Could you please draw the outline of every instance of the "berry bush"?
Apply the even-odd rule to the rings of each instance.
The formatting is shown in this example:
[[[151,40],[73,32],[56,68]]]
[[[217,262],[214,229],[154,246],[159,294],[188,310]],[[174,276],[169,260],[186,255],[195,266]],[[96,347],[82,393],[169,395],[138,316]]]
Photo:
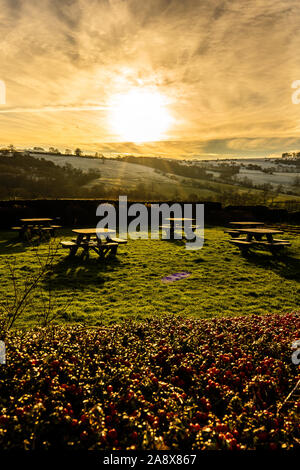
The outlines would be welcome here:
[[[300,379],[298,366],[291,359],[291,345],[300,335],[300,316],[296,313],[283,315],[245,316],[207,320],[198,320],[175,317],[146,320],[142,323],[129,322],[111,327],[107,326],[89,329],[82,326],[36,328],[25,331],[12,331],[6,336],[7,363],[0,366],[0,448],[5,449],[179,449],[289,449],[299,447],[300,437],[300,403],[296,392],[289,400],[284,401]]]

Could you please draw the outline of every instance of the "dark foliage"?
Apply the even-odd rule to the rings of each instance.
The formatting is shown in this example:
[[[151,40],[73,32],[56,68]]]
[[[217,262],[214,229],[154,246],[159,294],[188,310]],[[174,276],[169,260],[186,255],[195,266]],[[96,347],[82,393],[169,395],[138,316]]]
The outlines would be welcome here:
[[[100,172],[95,170],[84,172],[69,165],[59,166],[48,160],[35,158],[21,153],[15,152],[10,156],[0,155],[0,198],[44,198],[71,197],[80,197],[89,196],[88,191],[83,186],[100,176]]]

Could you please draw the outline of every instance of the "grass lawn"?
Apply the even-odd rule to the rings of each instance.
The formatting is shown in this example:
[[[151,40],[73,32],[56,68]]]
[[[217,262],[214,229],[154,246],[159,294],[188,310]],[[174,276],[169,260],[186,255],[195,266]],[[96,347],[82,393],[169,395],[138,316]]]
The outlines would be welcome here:
[[[230,237],[223,232],[224,228],[205,228],[205,246],[199,251],[187,251],[182,241],[175,242],[154,240],[129,240],[127,245],[119,246],[117,259],[103,263],[94,255],[86,262],[79,257],[72,261],[66,258],[68,252],[59,248],[53,264],[51,276],[46,275],[35,292],[26,314],[18,326],[31,326],[37,322],[43,310],[43,306],[48,297],[50,278],[51,292],[51,299],[57,322],[77,322],[95,325],[102,323],[112,323],[129,318],[136,320],[152,316],[157,317],[170,313],[201,318],[210,318],[218,316],[247,315],[258,313],[274,313],[299,310],[300,290],[300,239],[293,235],[284,234],[284,238],[290,239],[293,245],[278,260],[266,252],[255,252],[246,258],[242,257],[238,249],[229,243]],[[49,244],[43,243],[37,248],[22,244],[15,240],[16,235],[9,232],[2,232],[0,239],[0,275],[1,283],[0,300],[13,299],[13,284],[8,267],[8,262],[16,264],[15,276],[20,286],[25,283],[29,276],[37,270],[36,248],[41,255],[46,256]],[[162,277],[181,271],[188,271],[192,274],[188,278],[170,283],[161,282]],[[71,238],[71,230],[63,230],[55,240]]]

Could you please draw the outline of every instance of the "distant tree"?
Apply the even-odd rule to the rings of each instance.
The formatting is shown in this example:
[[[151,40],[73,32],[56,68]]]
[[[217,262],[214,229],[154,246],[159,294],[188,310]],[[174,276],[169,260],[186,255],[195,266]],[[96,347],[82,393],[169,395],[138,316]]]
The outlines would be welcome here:
[[[97,159],[98,155],[98,152],[95,152],[95,156]]]
[[[67,148],[66,150],[65,148],[65,154],[67,155],[71,154],[71,150]]]
[[[58,154],[60,154],[60,152],[57,148],[51,147],[49,147],[49,153]]]
[[[242,180],[241,180],[238,182],[242,185],[241,186],[249,187],[247,188],[252,188],[253,186],[253,181],[249,178],[245,176]]]
[[[80,148],[76,148],[74,154],[79,157],[80,156],[82,155],[82,150]]]
[[[1,148],[0,151],[1,155],[7,155],[9,152],[8,148]]]

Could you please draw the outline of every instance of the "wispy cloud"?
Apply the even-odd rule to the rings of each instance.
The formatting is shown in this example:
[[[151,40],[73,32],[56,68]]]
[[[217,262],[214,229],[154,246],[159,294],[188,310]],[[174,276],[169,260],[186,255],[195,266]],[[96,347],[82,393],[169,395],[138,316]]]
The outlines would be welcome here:
[[[250,151],[266,152],[272,149],[272,139],[280,139],[283,151],[291,138],[297,139],[299,134],[300,108],[291,103],[291,82],[300,78],[299,50],[300,42],[299,30],[300,20],[298,0],[256,0],[252,2],[212,0],[205,2],[197,0],[87,0],[0,0],[0,79],[5,81],[7,88],[7,108],[0,108],[1,141],[28,144],[46,142],[57,145],[86,143],[118,140],[108,125],[107,108],[111,95],[125,91],[134,86],[154,86],[169,99],[169,107],[175,123],[169,134],[170,141],[189,141],[206,142],[209,147],[215,142],[228,142],[228,146],[215,144],[216,149]],[[248,139],[253,139],[252,148]]]
[[[0,114],[15,113],[43,113],[52,112],[81,111],[99,111],[108,108],[105,106],[93,105],[85,106],[72,106],[58,105],[56,106],[46,106],[34,108],[30,107],[20,107],[0,109]]]

